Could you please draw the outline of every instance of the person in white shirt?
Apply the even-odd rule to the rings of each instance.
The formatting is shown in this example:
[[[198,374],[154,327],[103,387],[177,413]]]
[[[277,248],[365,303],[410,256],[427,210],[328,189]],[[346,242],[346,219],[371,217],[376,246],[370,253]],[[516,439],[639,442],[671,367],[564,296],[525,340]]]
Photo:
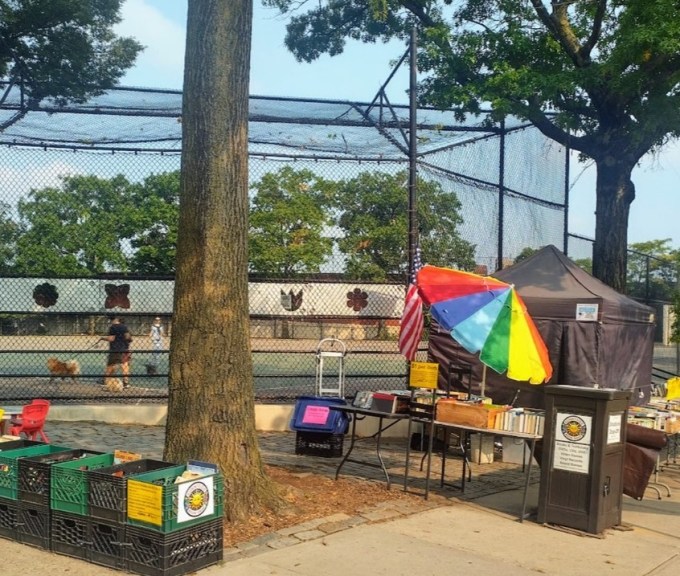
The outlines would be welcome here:
[[[161,352],[164,347],[164,332],[160,317],[156,317],[151,327],[149,335],[151,339],[153,352],[152,353],[150,362],[147,366],[149,373],[157,373]]]

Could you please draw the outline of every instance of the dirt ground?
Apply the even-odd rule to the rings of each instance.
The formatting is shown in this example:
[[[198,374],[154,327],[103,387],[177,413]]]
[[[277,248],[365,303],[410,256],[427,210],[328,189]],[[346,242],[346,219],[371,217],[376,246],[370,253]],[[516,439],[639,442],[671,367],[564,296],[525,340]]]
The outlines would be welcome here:
[[[339,478],[337,481],[328,477],[305,471],[298,471],[276,466],[266,466],[267,471],[280,490],[285,507],[278,514],[270,513],[251,518],[245,522],[225,524],[225,547],[230,547],[242,542],[247,542],[259,536],[302,523],[306,521],[341,513],[355,515],[362,510],[382,502],[398,500],[407,501],[422,500],[422,496],[397,489],[387,490],[385,483],[353,478]]]

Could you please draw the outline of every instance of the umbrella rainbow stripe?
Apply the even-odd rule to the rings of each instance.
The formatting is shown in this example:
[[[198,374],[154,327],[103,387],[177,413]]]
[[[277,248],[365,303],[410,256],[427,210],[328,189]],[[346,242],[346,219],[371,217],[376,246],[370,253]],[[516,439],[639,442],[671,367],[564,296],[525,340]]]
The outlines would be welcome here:
[[[426,266],[418,273],[418,286],[424,301],[430,305],[432,315],[442,327],[450,331],[452,337],[471,353],[479,353],[482,362],[499,373],[506,373],[507,377],[519,381],[528,381],[533,384],[539,384],[551,379],[552,371],[547,349],[520,296],[511,285],[492,278],[455,270]]]

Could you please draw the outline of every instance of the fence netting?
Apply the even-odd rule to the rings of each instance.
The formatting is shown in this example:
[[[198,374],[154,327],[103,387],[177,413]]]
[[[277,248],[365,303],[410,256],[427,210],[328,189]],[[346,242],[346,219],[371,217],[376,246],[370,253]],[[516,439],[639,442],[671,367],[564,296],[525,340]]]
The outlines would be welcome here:
[[[65,401],[164,401],[167,395],[168,356],[172,335],[172,278],[109,271],[104,275],[5,274],[0,279],[0,400],[15,400],[39,396]],[[339,338],[348,348],[342,364],[347,396],[361,389],[403,389],[406,384],[407,365],[397,349],[397,336],[405,289],[407,267],[385,270],[386,281],[361,280],[348,271],[348,255],[342,248],[343,229],[328,225],[323,233],[334,245],[316,274],[252,275],[249,286],[251,325],[256,397],[261,401],[279,401],[314,392],[318,371],[318,344],[325,338]],[[519,119],[509,117],[494,126],[473,115],[459,122],[451,111],[417,110],[418,138],[417,172],[423,182],[436,184],[443,194],[460,203],[459,236],[471,246],[476,271],[490,273],[512,262],[522,251],[552,244],[565,249],[565,188],[568,151]],[[46,102],[37,109],[25,109],[20,88],[8,87],[0,111],[0,144],[5,162],[0,194],[11,207],[34,191],[63,185],[64,177],[83,176],[111,179],[121,175],[131,183],[180,170],[181,136],[181,92],[125,88],[112,90],[83,104],[55,107]],[[284,168],[309,172],[332,183],[351,182],[366,174],[389,175],[402,182],[402,201],[408,198],[409,107],[377,103],[254,97],[250,98],[249,157],[251,208],[263,178]],[[131,388],[114,394],[101,386],[107,347],[97,339],[107,331],[110,314],[120,314],[133,333]],[[78,361],[79,373],[75,378],[50,376],[46,362],[50,358]],[[160,316],[166,335],[161,352],[153,348],[149,334],[154,317]],[[327,361],[324,367],[331,379],[341,368]],[[424,339],[418,359],[426,360],[427,343]],[[407,238],[404,234],[402,254],[406,255]],[[339,218],[344,207],[334,207]],[[126,246],[130,259],[135,249]]]

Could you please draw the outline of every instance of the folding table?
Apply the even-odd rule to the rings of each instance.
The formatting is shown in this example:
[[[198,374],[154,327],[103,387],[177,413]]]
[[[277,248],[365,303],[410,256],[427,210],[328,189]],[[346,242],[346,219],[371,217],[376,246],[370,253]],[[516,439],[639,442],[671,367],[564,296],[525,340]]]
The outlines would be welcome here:
[[[400,421],[409,418],[408,414],[383,412],[351,406],[331,405],[331,410],[340,411],[350,416],[352,421],[350,433],[350,443],[349,448],[336,469],[335,479],[337,480],[341,470],[345,463],[348,462],[381,469],[385,476],[388,490],[391,486],[391,480],[383,459],[381,452],[381,445],[382,433],[396,424]],[[374,439],[376,443],[376,448],[377,462],[374,462],[352,458],[352,452],[357,441],[369,440]],[[356,426],[358,420],[363,420],[366,418],[374,418],[378,420],[378,427],[376,432],[370,436],[359,438],[357,437]]]

